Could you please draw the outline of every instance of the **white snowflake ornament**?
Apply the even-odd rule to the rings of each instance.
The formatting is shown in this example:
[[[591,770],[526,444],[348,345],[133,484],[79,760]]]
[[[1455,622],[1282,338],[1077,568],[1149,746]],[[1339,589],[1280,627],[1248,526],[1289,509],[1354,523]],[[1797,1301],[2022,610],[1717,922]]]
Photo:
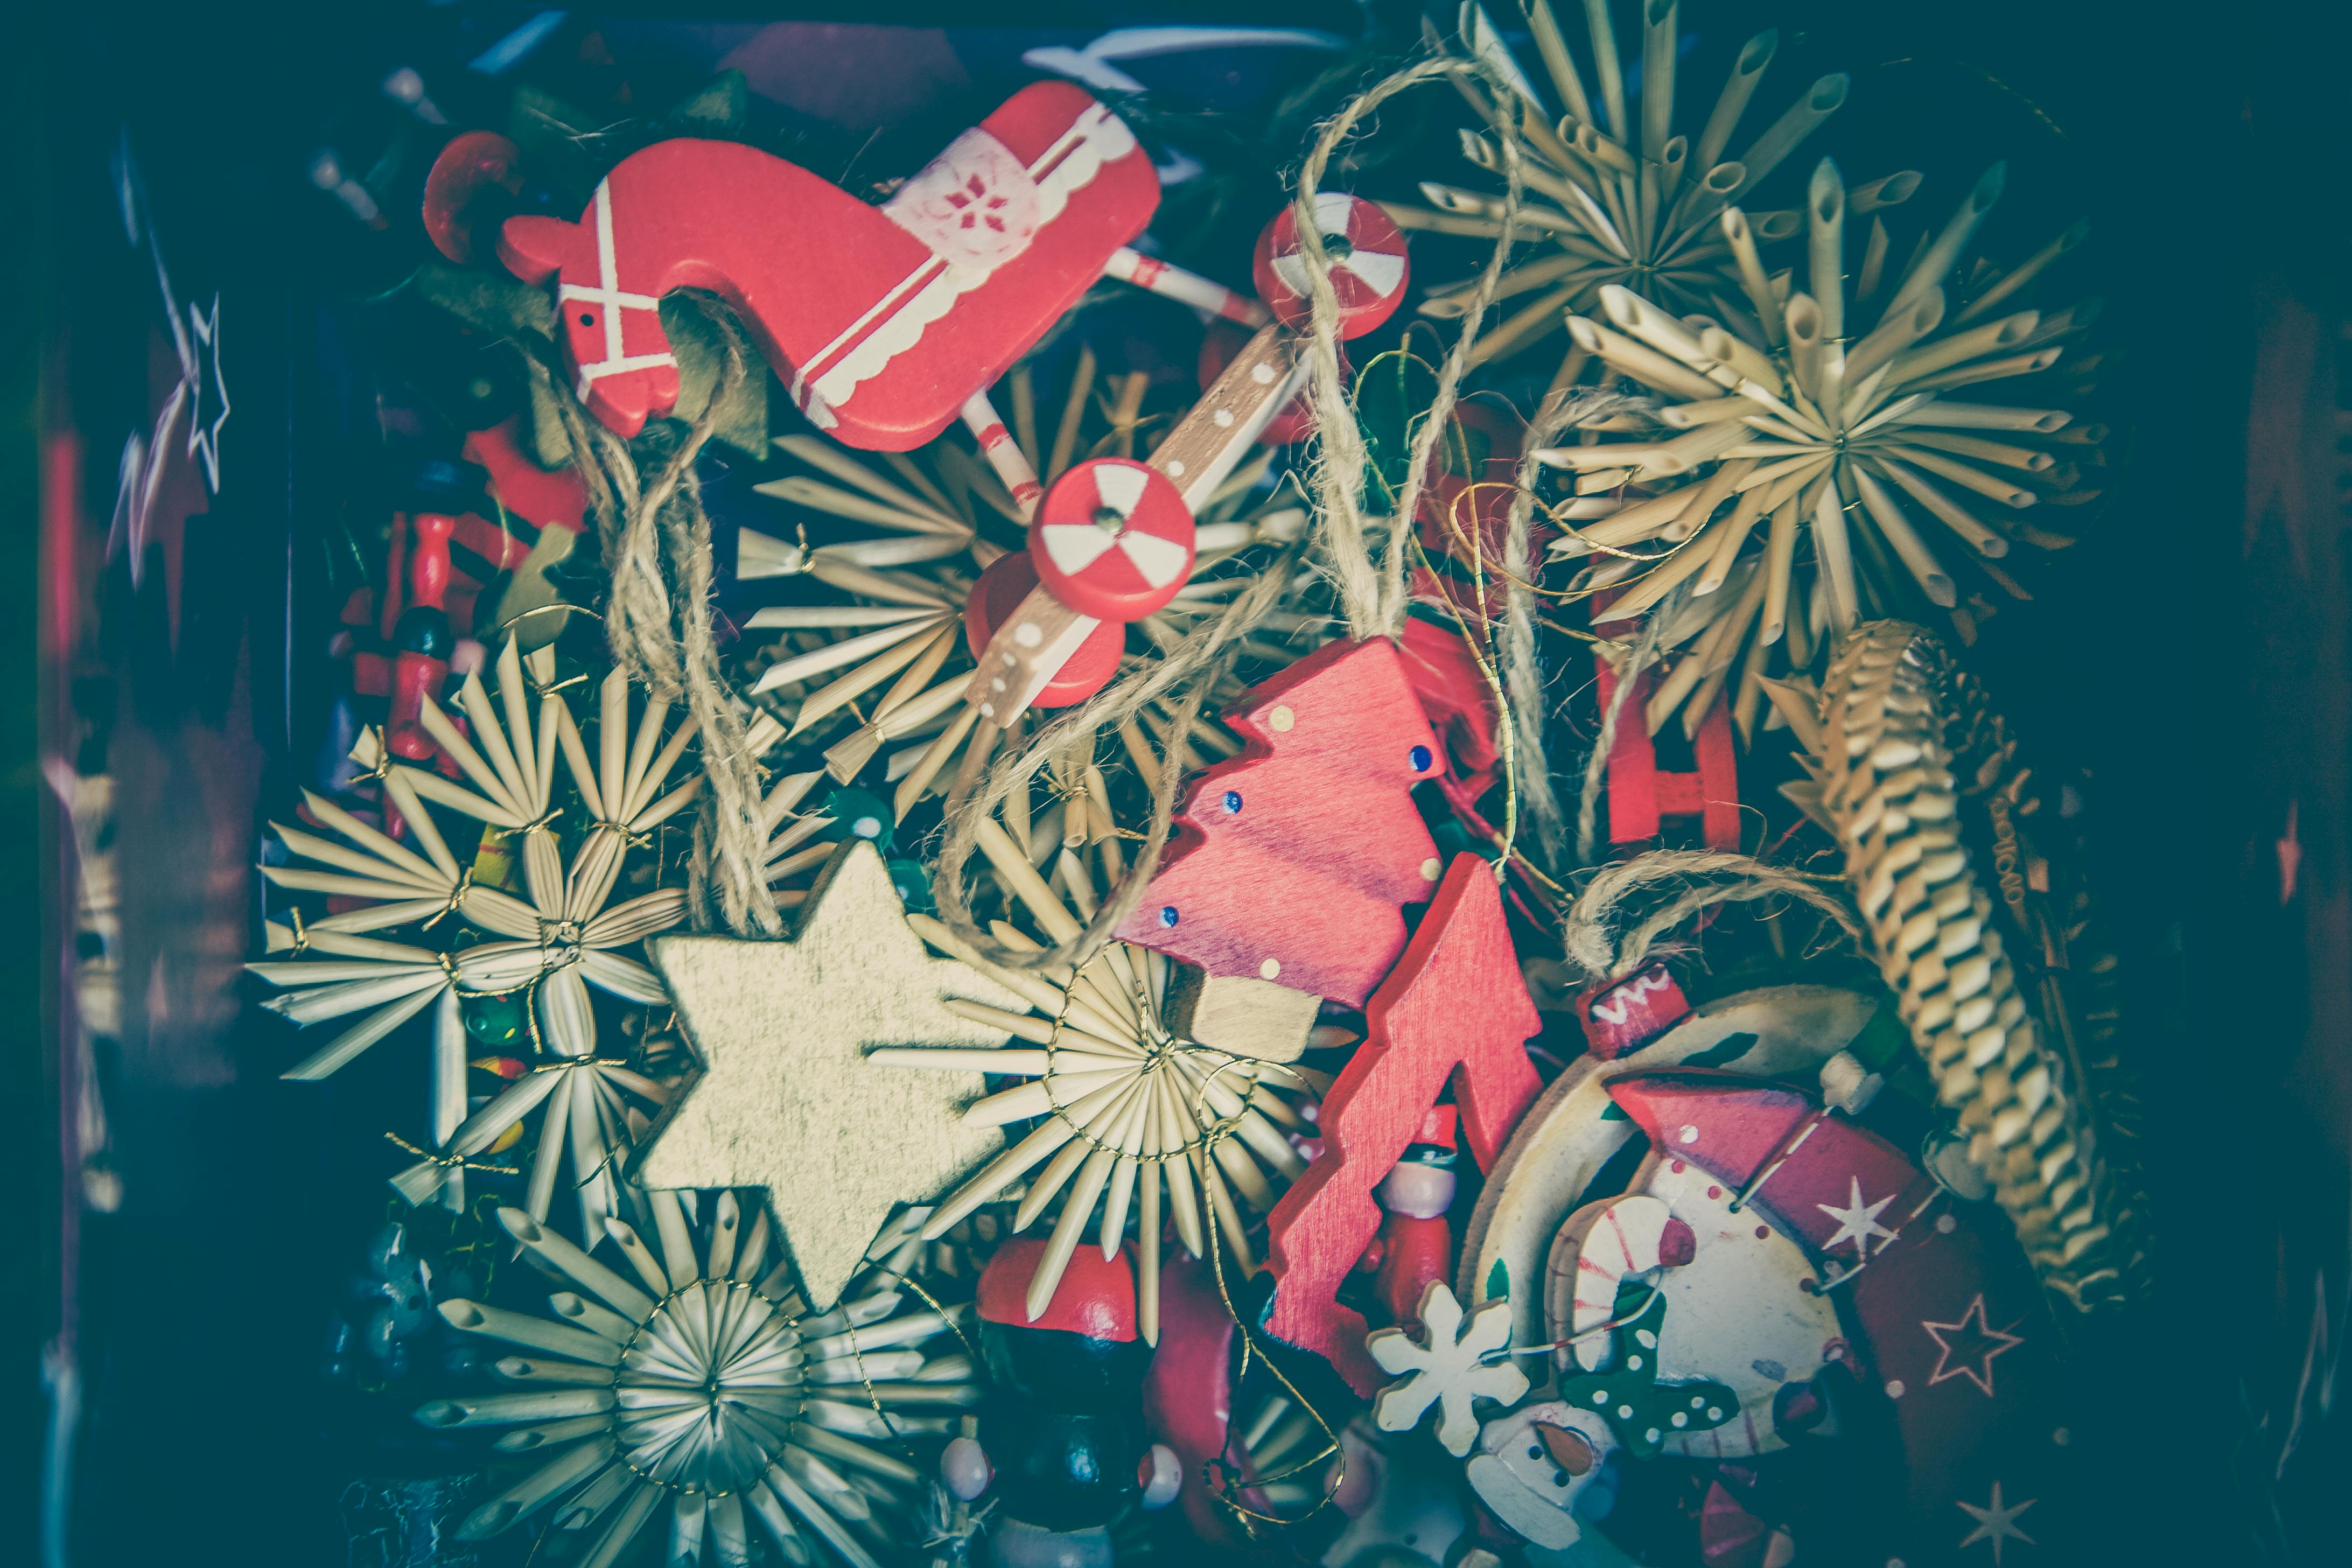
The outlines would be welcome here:
[[[1425,1348],[1402,1329],[1382,1330],[1367,1336],[1366,1348],[1383,1371],[1410,1374],[1381,1389],[1371,1411],[1377,1426],[1388,1431],[1410,1430],[1434,1401],[1442,1407],[1437,1436],[1447,1451],[1458,1458],[1468,1454],[1480,1426],[1472,1407],[1474,1399],[1485,1397],[1508,1406],[1528,1392],[1528,1378],[1508,1359],[1490,1363],[1487,1358],[1509,1347],[1512,1314],[1507,1298],[1491,1300],[1465,1317],[1454,1295],[1442,1281],[1432,1281],[1424,1290],[1417,1312],[1429,1338]]]

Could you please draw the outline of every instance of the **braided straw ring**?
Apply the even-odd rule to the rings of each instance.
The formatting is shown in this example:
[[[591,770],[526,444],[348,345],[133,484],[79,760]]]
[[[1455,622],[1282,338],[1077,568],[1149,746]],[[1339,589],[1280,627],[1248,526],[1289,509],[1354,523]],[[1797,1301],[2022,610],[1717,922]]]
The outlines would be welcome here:
[[[1843,643],[1823,681],[1822,799],[1847,857],[1847,873],[1884,975],[1946,1107],[1956,1114],[1971,1161],[1990,1181],[2044,1285],[2084,1309],[2125,1300],[2144,1288],[2147,1265],[2137,1172],[2095,1099],[2066,984],[2096,979],[2101,967],[2080,942],[2069,960],[2075,915],[2044,908],[2011,872],[2021,856],[2013,820],[2032,811],[2027,775],[1980,689],[1934,637],[1914,625],[1886,620],[1860,626]],[[2013,958],[2040,973],[2021,984]],[[1990,883],[1976,868],[1988,862],[2001,875]]]

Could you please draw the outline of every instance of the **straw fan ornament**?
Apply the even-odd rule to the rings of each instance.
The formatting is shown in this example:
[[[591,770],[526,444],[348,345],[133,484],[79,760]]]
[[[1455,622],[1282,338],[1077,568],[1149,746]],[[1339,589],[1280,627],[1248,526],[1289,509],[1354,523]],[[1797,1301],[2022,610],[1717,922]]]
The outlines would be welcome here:
[[[1105,1259],[1115,1256],[1135,1221],[1139,1324],[1145,1340],[1157,1343],[1163,1214],[1193,1257],[1208,1257],[1210,1225],[1219,1229],[1236,1280],[1255,1269],[1247,1213],[1265,1214],[1307,1165],[1289,1140],[1312,1129],[1300,1107],[1328,1085],[1322,1074],[1211,1048],[1172,1033],[1166,1022],[1172,964],[1161,953],[1111,942],[1074,973],[1066,968],[1013,970],[994,963],[938,921],[913,915],[908,921],[925,940],[1025,999],[1028,1014],[950,1000],[949,1010],[1010,1033],[1015,1042],[997,1050],[877,1049],[866,1058],[877,1066],[982,1072],[1028,1079],[971,1104],[966,1121],[1000,1127],[1037,1119],[1034,1129],[936,1208],[922,1233],[933,1238],[1025,1178],[1012,1229],[1021,1231],[1060,1205],[1024,1303],[1033,1319],[1045,1311],[1091,1223]],[[1075,852],[1059,850],[1051,886],[993,818],[982,822],[976,842],[1003,884],[1051,943],[1074,940],[1095,912],[1101,893]],[[1005,919],[989,929],[1006,948],[1036,952],[1045,945]]]
[[[1489,132],[1463,132],[1464,154],[1482,172],[1499,175],[1505,165],[1495,138],[1516,142],[1524,186],[1516,231],[1534,245],[1506,274],[1500,294],[1507,310],[1473,348],[1473,363],[1496,361],[1532,346],[1562,326],[1567,312],[1588,309],[1605,285],[1632,287],[1681,311],[1720,312],[1737,294],[1739,259],[1717,220],[1730,203],[1755,191],[1848,96],[1844,74],[1824,75],[1737,149],[1733,144],[1778,46],[1777,31],[1762,33],[1744,46],[1703,121],[1678,129],[1676,0],[1644,0],[1636,62],[1641,94],[1629,110],[1617,40],[1605,0],[1587,0],[1581,10],[1598,91],[1590,91],[1548,0],[1531,0],[1527,16],[1561,114],[1557,120],[1477,4],[1462,7],[1459,44],[1512,84],[1512,100],[1489,102],[1472,91]],[[1422,191],[1435,211],[1388,207],[1403,227],[1488,237],[1498,235],[1502,196],[1431,182]],[[1459,319],[1477,289],[1475,279],[1431,289],[1419,310],[1434,321]],[[1857,205],[1901,201],[1918,177],[1905,173],[1854,193]],[[1796,214],[1759,215],[1758,228],[1769,240],[1796,232]],[[1577,348],[1560,379],[1571,381],[1583,358]]]
[[[456,1329],[520,1348],[490,1369],[512,1392],[435,1400],[414,1413],[420,1425],[441,1429],[508,1426],[496,1449],[541,1462],[462,1521],[460,1540],[488,1539],[552,1506],[545,1529],[574,1532],[585,1543],[579,1568],[610,1568],[651,1525],[667,1534],[664,1563],[751,1564],[753,1519],[789,1563],[831,1561],[868,1568],[893,1555],[929,1473],[907,1459],[909,1446],[951,1436],[957,1410],[977,1405],[981,1393],[957,1323],[907,1278],[923,1245],[905,1225],[887,1234],[839,1306],[813,1315],[794,1287],[790,1262],[771,1259],[767,1216],[720,1191],[697,1238],[694,1193],[647,1193],[655,1232],[649,1238],[616,1217],[599,1226],[599,1258],[510,1207],[497,1215],[516,1244],[566,1285],[549,1296],[547,1318],[460,1299],[441,1302],[439,1312]]]
[[[636,846],[699,794],[700,778],[669,784],[695,732],[690,721],[664,736],[668,704],[648,700],[632,726],[628,681],[615,670],[601,682],[594,755],[553,679],[552,648],[520,656],[511,637],[497,660],[497,699],[471,674],[457,700],[472,738],[429,700],[420,713],[424,729],[460,770],[464,783],[384,758],[379,731],[363,734],[354,758],[379,773],[383,805],[406,825],[415,850],[315,793],[304,793],[309,816],[335,837],[275,825],[287,851],[308,865],[262,867],[265,879],[288,891],[336,897],[358,906],[315,920],[268,926],[268,949],[297,956],[247,966],[283,993],[264,1005],[304,1026],[360,1015],[355,1022],[282,1076],[309,1081],[329,1077],[412,1017],[433,1008],[436,1032],[430,1075],[434,1153],[394,1180],[413,1203],[436,1194],[461,1207],[464,1163],[489,1148],[533,1110],[544,1109],[530,1173],[527,1205],[534,1219],[547,1218],[559,1167],[569,1151],[583,1223],[590,1231],[617,1209],[609,1164],[666,1089],[599,1051],[590,986],[642,1006],[667,1005],[661,981],[626,949],[684,921],[685,893],[667,888],[614,900]],[[541,1058],[515,1084],[468,1117],[464,996],[525,995]],[[472,864],[460,864],[427,805],[469,818],[519,848],[521,898],[477,879],[498,839]],[[453,918],[457,929],[481,939],[429,946],[365,934],[414,925],[424,937]],[[588,822],[569,834],[555,795],[559,753]]]
[[[2085,236],[2079,223],[2007,270],[1970,253],[1979,227],[2004,188],[2005,166],[1996,164],[1974,184],[1948,220],[1902,254],[1881,218],[1861,235],[1836,165],[1823,159],[1808,186],[1804,265],[1767,279],[1748,241],[1746,215],[1727,208],[1718,225],[1741,255],[1743,308],[1684,318],[1629,288],[1602,289],[1600,314],[1570,322],[1577,343],[1658,399],[1654,427],[1635,436],[1617,429],[1544,452],[1543,460],[1576,474],[1578,489],[1624,487],[1645,493],[1553,544],[1556,557],[1671,542],[1607,615],[1621,623],[1661,605],[1687,584],[1676,626],[1717,675],[1739,659],[1743,713],[1772,649],[1790,631],[1785,667],[1802,668],[1820,642],[1871,616],[1931,605],[1951,613],[1963,637],[1974,629],[1961,594],[1982,583],[2023,596],[1999,562],[2017,542],[2054,549],[2072,542],[2062,518],[2096,498],[2105,428],[2074,416],[2098,362],[2080,349],[2097,301],[2042,311],[2027,304],[2027,289]],[[1663,683],[1647,716],[1654,731],[1702,681],[1680,668]],[[1633,569],[1622,561],[1603,564],[1595,581]]]

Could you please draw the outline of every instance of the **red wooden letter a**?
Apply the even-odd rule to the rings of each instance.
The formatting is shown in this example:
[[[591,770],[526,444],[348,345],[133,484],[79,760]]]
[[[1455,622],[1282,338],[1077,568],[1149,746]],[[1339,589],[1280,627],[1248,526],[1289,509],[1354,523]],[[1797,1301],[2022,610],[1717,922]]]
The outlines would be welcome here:
[[[1323,1152],[1270,1215],[1271,1266],[1278,1284],[1268,1330],[1279,1339],[1323,1355],[1367,1398],[1383,1379],[1364,1348],[1365,1321],[1336,1301],[1336,1293],[1378,1230],[1383,1215],[1371,1191],[1402,1156],[1451,1076],[1466,1142],[1482,1170],[1491,1169],[1503,1145],[1541,1086],[1523,1046],[1542,1026],[1522,982],[1493,868],[1475,855],[1457,856],[1399,963],[1366,1005],[1368,1035],[1322,1103]]]

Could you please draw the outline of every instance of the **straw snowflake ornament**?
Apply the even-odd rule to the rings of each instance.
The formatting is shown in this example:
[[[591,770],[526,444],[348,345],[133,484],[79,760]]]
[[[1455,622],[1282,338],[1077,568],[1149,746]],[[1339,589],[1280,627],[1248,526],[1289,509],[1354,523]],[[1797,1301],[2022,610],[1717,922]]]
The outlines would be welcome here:
[[[2079,224],[2007,271],[1969,253],[2006,179],[2000,164],[1984,174],[1945,223],[1898,261],[1885,224],[1874,218],[1855,258],[1848,196],[1834,163],[1822,160],[1808,187],[1806,265],[1769,279],[1742,259],[1743,310],[1683,318],[1627,288],[1601,290],[1601,317],[1570,321],[1577,343],[1657,398],[1654,426],[1635,436],[1615,429],[1541,456],[1578,476],[1578,489],[1622,488],[1647,492],[1553,545],[1555,555],[1599,552],[1621,556],[1594,575],[1622,575],[1626,547],[1655,540],[1674,544],[1607,613],[1612,622],[1641,616],[1685,584],[1682,637],[1708,626],[1707,658],[1718,674],[1747,648],[1741,700],[1750,713],[1767,651],[1811,605],[1791,595],[1805,563],[1798,541],[1809,534],[1818,613],[1806,632],[1827,636],[1921,602],[1951,611],[1978,580],[2022,595],[1997,562],[2016,542],[2055,549],[2072,539],[2028,519],[2094,500],[2105,430],[2072,414],[2098,363],[2078,342],[2098,313],[2095,300],[2046,312],[2027,307],[2025,289],[2084,236]],[[1653,731],[1698,683],[1685,680],[1651,704]],[[1733,207],[1719,221],[1736,245],[1747,220]]]
[[[1031,1318],[1043,1314],[1100,1204],[1096,1244],[1111,1258],[1136,1223],[1139,1325],[1146,1341],[1157,1342],[1160,1237],[1164,1213],[1192,1256],[1208,1257],[1207,1225],[1216,1225],[1241,1276],[1254,1268],[1245,1212],[1265,1213],[1306,1165],[1286,1134],[1310,1126],[1299,1107],[1328,1084],[1305,1069],[1236,1056],[1175,1036],[1164,1023],[1171,964],[1163,955],[1114,941],[1079,969],[1015,970],[993,963],[937,920],[913,915],[908,921],[926,941],[1019,994],[1032,1007],[1026,1015],[952,1000],[950,1009],[1009,1032],[1017,1043],[993,1051],[881,1048],[867,1055],[875,1066],[981,1071],[1028,1079],[973,1103],[966,1121],[1001,1126],[1040,1118],[1034,1129],[937,1207],[923,1230],[927,1238],[940,1237],[971,1212],[1027,1178],[1012,1226],[1017,1233],[1061,1204],[1025,1299]],[[1074,940],[1098,905],[1096,885],[1075,852],[1058,849],[1051,884],[992,818],[982,825],[976,842],[1002,881],[1051,942]],[[1003,919],[990,931],[1005,947],[1034,952],[1045,945]]]
[[[609,1266],[513,1208],[498,1216],[514,1240],[568,1284],[548,1298],[551,1319],[456,1299],[438,1308],[453,1328],[520,1347],[492,1368],[515,1392],[434,1401],[415,1412],[419,1424],[441,1429],[512,1426],[495,1447],[543,1462],[466,1518],[459,1538],[484,1540],[552,1505],[548,1528],[578,1532],[588,1542],[580,1568],[610,1568],[667,1510],[667,1563],[740,1568],[754,1561],[748,1526],[755,1518],[787,1563],[827,1561],[874,1568],[898,1545],[897,1522],[910,1515],[928,1472],[905,1458],[908,1443],[950,1435],[956,1410],[979,1402],[971,1359],[946,1336],[961,1332],[906,1276],[923,1245],[905,1225],[887,1234],[839,1306],[814,1316],[793,1287],[788,1261],[769,1268],[770,1227],[762,1211],[747,1226],[734,1193],[719,1192],[698,1247],[689,1194],[647,1193],[655,1235],[649,1239],[616,1217],[601,1226],[618,1267]]]
[[[1495,322],[1473,348],[1473,363],[1494,361],[1531,346],[1561,327],[1567,311],[1586,308],[1606,285],[1630,286],[1685,310],[1715,310],[1737,288],[1736,253],[1715,221],[1731,202],[1756,190],[1846,98],[1849,79],[1842,73],[1822,77],[1751,139],[1733,143],[1778,46],[1777,32],[1762,33],[1744,46],[1702,125],[1677,132],[1677,0],[1644,0],[1636,60],[1640,101],[1629,111],[1624,68],[1606,0],[1587,0],[1582,8],[1592,92],[1547,0],[1531,0],[1526,14],[1552,89],[1564,113],[1557,119],[1475,3],[1462,7],[1458,43],[1511,84],[1509,101],[1474,100],[1491,130],[1463,132],[1464,154],[1483,173],[1503,173],[1496,136],[1515,141],[1524,185],[1516,227],[1536,244],[1504,277],[1502,300],[1536,296]],[[1435,212],[1390,208],[1405,226],[1488,237],[1500,233],[1502,197],[1434,182],[1422,188]],[[1475,280],[1432,289],[1419,310],[1427,318],[1450,321],[1462,315],[1477,287]],[[1899,174],[1855,194],[1863,205],[1901,201],[1917,176]],[[1783,238],[1796,228],[1792,213],[1760,216],[1765,238]]]
[[[659,1084],[596,1052],[597,1030],[588,986],[641,1005],[664,1005],[667,996],[653,971],[623,951],[684,920],[685,893],[670,888],[614,901],[630,847],[695,798],[700,779],[667,786],[694,732],[690,723],[663,738],[667,704],[649,700],[632,729],[627,680],[615,671],[602,682],[598,754],[593,760],[567,704],[551,689],[552,650],[520,657],[511,637],[499,658],[497,700],[471,675],[458,697],[472,739],[429,700],[421,721],[464,774],[464,784],[385,758],[380,733],[365,734],[353,755],[379,773],[384,803],[407,824],[421,854],[308,791],[307,809],[335,838],[275,825],[287,850],[310,866],[261,868],[267,879],[286,889],[361,900],[361,908],[268,931],[268,949],[299,956],[247,967],[286,993],[263,1004],[302,1026],[362,1016],[283,1077],[324,1079],[428,1006],[435,1009],[431,1131],[440,1151],[394,1179],[412,1202],[433,1195],[461,1205],[463,1163],[543,1106],[527,1199],[532,1217],[545,1219],[564,1151],[572,1155],[583,1223],[591,1228],[615,1210],[609,1163],[644,1112],[667,1098]],[[466,1115],[463,995],[526,993],[542,1061],[477,1113]],[[426,802],[518,838],[524,899],[483,884],[452,853]],[[362,934],[414,924],[429,930],[450,915],[484,940],[446,951]],[[553,797],[559,752],[592,823],[566,856]]]

